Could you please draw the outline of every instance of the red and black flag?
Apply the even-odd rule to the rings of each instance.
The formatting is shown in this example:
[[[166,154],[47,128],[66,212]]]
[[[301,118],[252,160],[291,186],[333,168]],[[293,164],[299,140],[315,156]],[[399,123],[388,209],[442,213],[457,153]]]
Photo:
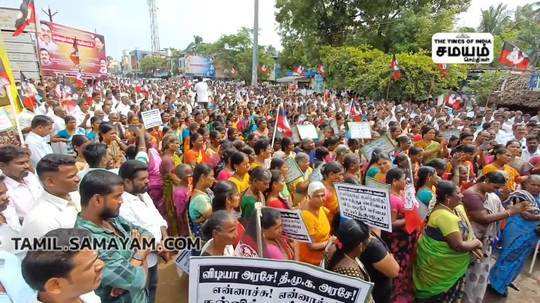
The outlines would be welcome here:
[[[504,65],[517,68],[517,69],[526,70],[530,63],[529,57],[516,46],[511,43],[504,41],[503,48],[501,54],[499,58],[499,62]]]
[[[24,30],[30,23],[35,22],[36,18],[34,2],[34,0],[23,0],[19,8],[21,16],[15,21],[15,31],[12,36],[17,36],[21,34]]]
[[[438,64],[438,67],[440,71],[442,78],[445,78],[448,74],[448,65],[446,64]]]
[[[70,58],[75,65],[79,65],[80,64],[80,60],[78,46],[77,40],[78,39],[74,38],[73,46],[73,50],[70,55]]]
[[[392,74],[391,76],[393,80],[399,80],[401,77],[401,71],[394,53],[390,66],[390,67],[392,70]]]
[[[270,70],[269,69],[266,65],[262,65],[261,67],[260,65],[260,72],[263,74],[268,74]]]
[[[322,76],[325,77],[326,75],[325,69],[323,64],[319,64],[317,68],[317,72]]]

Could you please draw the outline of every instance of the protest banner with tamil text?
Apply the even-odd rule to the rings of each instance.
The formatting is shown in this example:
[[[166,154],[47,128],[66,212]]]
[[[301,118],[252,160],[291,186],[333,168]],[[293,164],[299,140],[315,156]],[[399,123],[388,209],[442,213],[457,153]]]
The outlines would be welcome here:
[[[297,125],[298,132],[300,137],[302,140],[307,139],[312,139],[314,140],[319,138],[319,135],[316,128],[313,124],[306,124],[302,125]]]
[[[290,239],[302,242],[308,243],[312,243],[311,239],[308,232],[305,224],[301,215],[301,210],[292,210],[272,208],[280,212],[283,229],[283,235]]]
[[[285,166],[286,164],[288,168],[288,172],[286,177],[285,175],[285,181],[286,183],[290,183],[304,176],[304,174],[296,162],[294,158],[288,157],[285,160]]]
[[[361,303],[366,302],[374,284],[362,280],[338,274],[310,265],[293,261],[247,258],[215,257],[192,257],[190,263],[189,290],[189,303],[210,302],[243,302],[256,303],[279,302],[314,302],[337,303]]]
[[[350,133],[351,138],[354,139],[371,139],[371,127],[369,123],[370,122],[348,122],[348,126]]]
[[[386,155],[388,155],[395,150],[395,148],[392,143],[388,138],[387,136],[383,136],[371,142],[364,145],[361,149],[362,154],[369,160],[370,159],[372,154],[375,149],[381,149],[382,153]]]
[[[145,129],[149,129],[158,126],[162,125],[162,121],[161,116],[159,109],[154,109],[152,110],[146,111],[141,113],[141,114]]]
[[[386,231],[391,232],[392,230],[391,208],[388,189],[383,189],[350,184],[339,183],[334,184],[338,198],[340,211],[341,216],[353,219],[357,219],[362,221],[372,227],[379,228]]]

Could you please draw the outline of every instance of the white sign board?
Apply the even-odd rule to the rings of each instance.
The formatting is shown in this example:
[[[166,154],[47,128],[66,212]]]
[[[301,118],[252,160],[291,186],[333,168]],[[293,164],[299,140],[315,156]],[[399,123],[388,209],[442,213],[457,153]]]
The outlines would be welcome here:
[[[189,262],[191,255],[191,251],[187,250],[181,250],[177,255],[175,259],[175,263],[177,267],[186,273],[190,274],[189,273]]]
[[[383,152],[382,153],[388,156],[389,154],[395,150],[395,148],[387,136],[383,136],[369,143],[364,145],[361,149],[362,154],[369,160],[370,159],[372,154],[375,149],[379,149]]]
[[[418,200],[416,198],[416,193],[415,189],[414,184],[408,182],[405,188],[405,202],[404,209],[407,210],[411,210],[415,208],[418,208],[419,204]]]
[[[301,210],[293,210],[281,209],[273,208],[281,213],[281,218],[283,229],[283,235],[290,239],[302,242],[308,243],[312,243],[311,239],[308,232],[305,224],[301,215]]]
[[[448,141],[449,141],[452,136],[454,136],[458,138],[459,139],[461,133],[460,130],[456,129],[450,129],[448,130],[447,130],[442,133],[445,140]]]
[[[312,139],[314,140],[319,138],[319,135],[316,128],[313,124],[306,124],[302,125],[297,125],[298,132],[300,137],[302,140],[307,139]]]
[[[348,126],[350,133],[351,138],[354,139],[371,139],[371,127],[369,123],[370,122],[348,122]]]
[[[145,129],[149,129],[157,126],[161,126],[162,124],[161,115],[159,109],[154,109],[152,110],[146,111],[141,113],[141,114]]]
[[[494,56],[494,36],[490,33],[437,33],[432,36],[432,61],[439,64],[476,64],[480,63],[485,64],[492,63]]]
[[[390,198],[389,189],[383,189],[349,184],[339,183],[334,185],[337,193],[340,211],[341,216],[353,219],[357,219],[362,221],[372,227],[381,229],[390,232],[392,231],[392,226]]]
[[[288,168],[288,172],[286,177],[285,180],[286,183],[290,183],[304,176],[304,174],[296,162],[294,158],[287,157],[285,160],[285,164]]]
[[[265,259],[221,257],[192,257],[190,264],[189,287],[189,303],[212,302],[247,302],[251,303],[276,302],[314,302],[337,303],[365,303],[374,284],[362,280],[334,273],[308,264],[291,261]]]

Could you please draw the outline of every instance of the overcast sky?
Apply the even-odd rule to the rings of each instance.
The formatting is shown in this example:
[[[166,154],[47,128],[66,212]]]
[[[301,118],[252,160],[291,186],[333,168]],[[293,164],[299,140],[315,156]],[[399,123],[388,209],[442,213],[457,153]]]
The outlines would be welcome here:
[[[61,24],[105,35],[106,53],[118,59],[121,55],[123,50],[131,50],[136,48],[148,50],[150,46],[149,16],[146,0],[36,0],[40,19],[49,20],[41,10],[50,6],[52,11],[59,11],[53,20]],[[156,0],[158,7],[158,19],[161,48],[172,47],[184,49],[192,40],[194,35],[199,35],[206,41],[214,41],[224,34],[234,33],[242,26],[253,27],[253,0]],[[280,38],[277,32],[277,25],[275,21],[275,0],[259,0],[259,25],[260,29],[259,44],[270,44],[281,50]],[[509,9],[514,9],[516,6],[534,2],[536,0],[473,0],[469,10],[459,16],[458,26],[478,26],[481,16],[481,9],[486,9],[491,5],[496,5],[501,2],[507,4]],[[0,6],[7,7],[18,7],[22,0],[0,0]]]

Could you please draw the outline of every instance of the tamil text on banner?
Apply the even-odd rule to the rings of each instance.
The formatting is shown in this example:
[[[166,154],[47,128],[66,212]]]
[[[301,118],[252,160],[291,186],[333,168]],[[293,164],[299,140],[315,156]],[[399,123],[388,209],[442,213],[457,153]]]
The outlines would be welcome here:
[[[157,126],[161,126],[162,125],[162,121],[160,112],[157,108],[152,110],[146,111],[141,113],[141,114],[145,129],[149,129]]]
[[[341,216],[348,218],[360,220],[372,227],[378,228],[390,232],[392,231],[391,208],[388,189],[377,188],[350,184],[339,183],[334,185],[337,193]]]
[[[292,240],[295,240],[301,242],[310,243],[312,242],[308,232],[305,224],[301,215],[301,211],[297,209],[298,210],[293,210],[281,209],[273,208],[280,212],[283,229],[283,235]]]
[[[307,139],[314,139],[312,140],[318,139],[319,135],[317,131],[317,130],[313,124],[306,124],[302,125],[297,125],[298,132],[300,137],[300,139],[304,140]]]
[[[74,76],[79,72],[86,77],[98,77],[107,75],[107,60],[105,51],[104,36],[94,33],[84,31],[51,22],[41,21],[38,37],[39,56],[42,74],[47,76],[59,74],[68,74]]]
[[[285,165],[287,165],[288,169],[287,175],[285,177],[285,181],[286,183],[290,183],[297,180],[298,179],[304,177],[304,174],[296,162],[294,158],[288,157],[285,160]]]
[[[376,149],[380,149],[383,154],[388,156],[389,154],[395,150],[395,148],[392,143],[388,138],[387,136],[383,136],[369,143],[364,145],[361,149],[362,154],[367,158],[365,159],[371,159],[372,152]]]
[[[362,280],[337,274],[309,265],[291,261],[260,259],[251,259],[224,257],[192,257],[190,261],[189,290],[189,303],[210,302],[243,302],[256,303],[279,302],[311,302],[340,303],[355,303],[366,302],[373,284]]]
[[[370,122],[348,122],[348,125],[350,133],[350,137],[353,139],[371,139],[371,127],[369,123]]]
[[[21,107],[18,103],[17,90],[7,54],[2,40],[0,38],[0,144],[11,144],[20,145],[23,141],[22,134],[18,126],[17,115],[20,111]]]

